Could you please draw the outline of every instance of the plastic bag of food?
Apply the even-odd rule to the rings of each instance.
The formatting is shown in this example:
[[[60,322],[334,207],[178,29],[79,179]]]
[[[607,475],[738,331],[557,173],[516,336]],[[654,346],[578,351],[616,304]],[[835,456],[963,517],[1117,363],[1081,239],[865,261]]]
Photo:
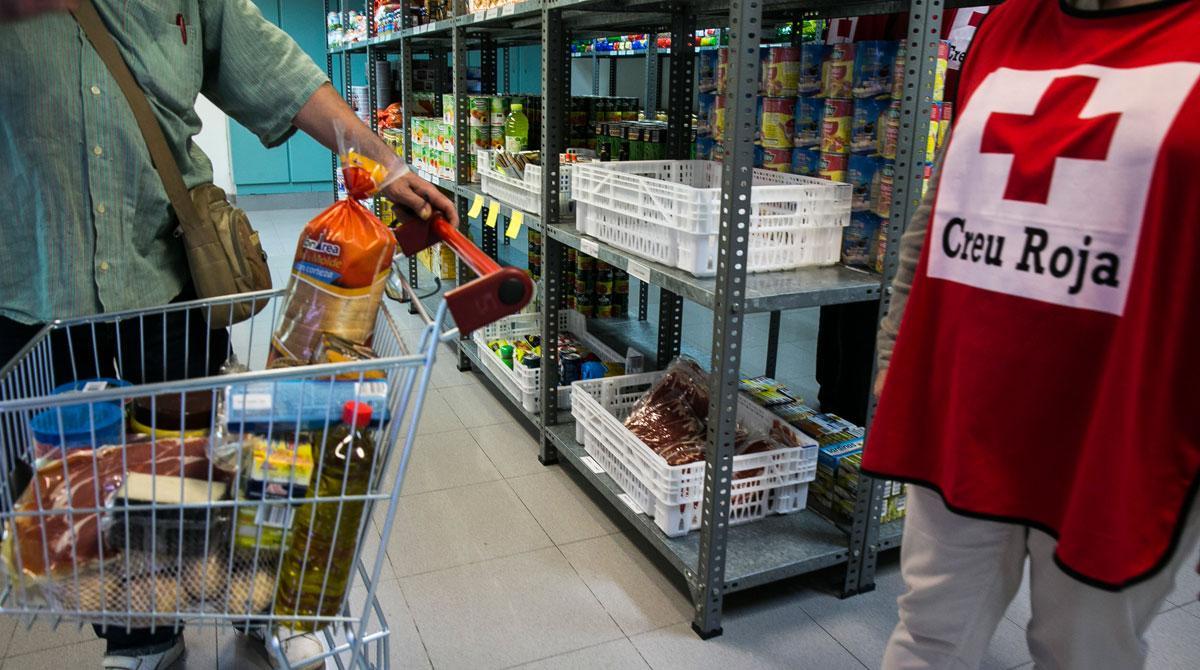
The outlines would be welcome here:
[[[385,167],[349,148],[340,150],[343,174],[348,193],[347,199],[336,202],[309,222],[300,236],[280,322],[274,334],[271,360],[282,358],[311,362],[320,347],[324,335],[331,334],[357,344],[369,344],[396,247],[394,236],[359,200],[370,196],[402,175],[389,173]]]
[[[695,361],[682,356],[671,363],[665,375],[654,384],[632,409],[624,424],[636,436],[673,466],[703,460],[706,441],[706,422],[709,399],[707,376]]]

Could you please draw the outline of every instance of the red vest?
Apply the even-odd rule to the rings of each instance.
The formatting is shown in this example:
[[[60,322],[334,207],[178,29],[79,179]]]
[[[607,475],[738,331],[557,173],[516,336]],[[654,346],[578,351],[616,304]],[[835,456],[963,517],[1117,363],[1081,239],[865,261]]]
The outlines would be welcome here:
[[[976,35],[962,72],[954,127],[930,226],[865,455],[864,471],[938,488],[950,508],[967,515],[1019,522],[1058,537],[1056,560],[1071,575],[1102,588],[1120,589],[1154,575],[1172,555],[1200,477],[1200,85],[1200,1],[1173,2],[1089,16],[1063,9],[1057,0],[1009,0],[991,12]]]

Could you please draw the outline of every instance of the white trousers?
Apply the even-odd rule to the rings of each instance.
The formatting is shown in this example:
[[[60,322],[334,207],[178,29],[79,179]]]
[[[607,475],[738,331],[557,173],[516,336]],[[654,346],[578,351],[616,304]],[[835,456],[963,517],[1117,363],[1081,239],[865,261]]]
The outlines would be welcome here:
[[[1192,510],[1181,543],[1168,566],[1153,578],[1116,593],[1086,585],[1061,572],[1052,559],[1057,541],[1045,533],[1012,524],[973,519],[949,511],[938,494],[924,487],[909,486],[904,540],[901,551],[901,570],[908,591],[898,599],[899,621],[884,652],[884,670],[944,669],[977,669],[993,635],[1021,583],[1026,559],[1030,561],[1032,616],[1027,628],[1028,646],[1037,669],[1133,670],[1144,666],[1148,649],[1143,636],[1172,587],[1181,564],[1192,557],[1200,536],[1200,509]]]

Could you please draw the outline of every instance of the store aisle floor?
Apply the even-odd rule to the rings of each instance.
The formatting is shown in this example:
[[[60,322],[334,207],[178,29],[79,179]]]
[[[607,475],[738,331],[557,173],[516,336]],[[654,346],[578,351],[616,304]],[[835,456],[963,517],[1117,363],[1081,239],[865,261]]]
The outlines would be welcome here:
[[[458,373],[447,347],[438,359],[396,520],[387,544],[388,561],[378,595],[392,631],[392,668],[482,669],[511,667],[680,670],[774,668],[827,670],[877,668],[895,617],[895,598],[903,591],[894,553],[884,556],[874,592],[842,601],[828,591],[833,575],[812,575],[728,598],[723,636],[703,642],[690,630],[690,603],[669,569],[660,568],[622,519],[609,513],[568,465],[544,467],[536,460],[537,441],[476,373]],[[103,646],[87,628],[35,626],[28,630],[9,617],[0,619],[1,668],[98,668]],[[1178,584],[1150,632],[1152,670],[1200,667],[1200,579],[1192,559],[1179,576]],[[228,629],[197,626],[187,629],[188,655],[178,667],[197,670],[268,667],[259,651]],[[997,670],[1030,667],[1023,629],[1029,615],[1027,580],[992,643],[984,667]],[[314,213],[308,210],[251,213],[263,234],[277,283],[284,281],[299,229]],[[403,308],[392,305],[408,340],[415,338],[422,325]],[[811,357],[811,343],[781,351],[782,356]]]

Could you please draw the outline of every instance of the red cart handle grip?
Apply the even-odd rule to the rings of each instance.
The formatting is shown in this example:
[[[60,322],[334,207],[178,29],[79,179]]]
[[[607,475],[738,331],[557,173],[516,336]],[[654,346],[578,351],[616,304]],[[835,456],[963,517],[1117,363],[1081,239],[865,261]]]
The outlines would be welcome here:
[[[404,254],[411,257],[420,251],[440,242],[450,247],[455,253],[478,277],[470,282],[447,292],[444,298],[457,326],[462,334],[468,334],[501,318],[518,312],[532,299],[534,283],[526,273],[514,267],[503,267],[476,246],[440,214],[434,213],[429,220],[423,221],[397,208],[397,217],[402,223],[393,230],[399,246]]]

